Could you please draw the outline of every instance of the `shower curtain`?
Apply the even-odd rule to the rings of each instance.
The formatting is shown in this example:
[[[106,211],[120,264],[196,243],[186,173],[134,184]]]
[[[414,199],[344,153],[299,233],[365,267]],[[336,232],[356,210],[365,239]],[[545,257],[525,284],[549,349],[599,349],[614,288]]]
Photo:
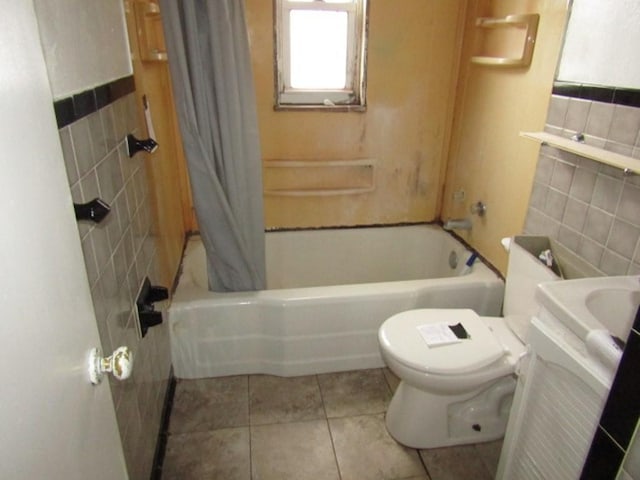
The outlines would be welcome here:
[[[207,253],[210,291],[238,291],[263,289],[265,285],[265,269],[262,170],[255,98],[243,1],[233,0],[161,0],[161,9],[178,116],[193,194],[193,199],[202,239]]]

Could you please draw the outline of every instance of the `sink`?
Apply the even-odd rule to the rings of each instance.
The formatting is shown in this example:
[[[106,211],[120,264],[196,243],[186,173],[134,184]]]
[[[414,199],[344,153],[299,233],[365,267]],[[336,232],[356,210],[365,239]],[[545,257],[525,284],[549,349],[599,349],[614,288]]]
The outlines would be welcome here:
[[[586,306],[590,313],[608,330],[614,335],[623,340],[625,340],[634,321],[636,312],[640,303],[640,291],[624,289],[625,288],[606,288],[590,292],[586,298]]]
[[[614,277],[602,277],[560,281],[540,284],[536,293],[536,297],[540,304],[545,308],[582,340],[586,340],[587,335],[594,330],[607,330],[609,334],[625,341],[633,324],[640,302],[640,276],[616,276]]]

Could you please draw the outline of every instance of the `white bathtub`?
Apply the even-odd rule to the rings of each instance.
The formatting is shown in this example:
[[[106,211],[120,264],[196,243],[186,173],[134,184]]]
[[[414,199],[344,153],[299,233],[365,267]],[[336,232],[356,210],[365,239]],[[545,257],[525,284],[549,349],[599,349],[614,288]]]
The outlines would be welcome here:
[[[182,272],[169,312],[172,357],[175,374],[178,378],[200,378],[239,374],[256,373],[290,376],[380,367],[384,365],[378,349],[377,332],[382,322],[393,314],[409,309],[431,307],[443,308],[458,307],[471,308],[483,315],[500,315],[504,284],[501,279],[481,262],[477,260],[470,275],[457,276],[470,253],[450,235],[436,225],[317,230],[267,233],[267,282],[270,289],[256,292],[218,293],[208,292],[204,247],[197,236],[189,240],[185,253]],[[448,258],[453,250],[460,260],[457,269],[450,269]]]

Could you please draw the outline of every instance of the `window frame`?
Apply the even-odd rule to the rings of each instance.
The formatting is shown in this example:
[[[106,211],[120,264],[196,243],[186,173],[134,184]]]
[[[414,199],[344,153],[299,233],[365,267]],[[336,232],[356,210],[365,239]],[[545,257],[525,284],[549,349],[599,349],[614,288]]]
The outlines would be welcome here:
[[[304,109],[342,111],[366,111],[366,51],[368,27],[368,0],[357,0],[341,2],[326,2],[322,0],[316,0],[304,2],[295,0],[274,0],[274,26],[275,36],[274,47],[275,63],[275,110]],[[344,89],[303,89],[290,87],[290,45],[289,14],[290,10],[311,10],[344,11],[348,14],[347,65],[347,81]]]

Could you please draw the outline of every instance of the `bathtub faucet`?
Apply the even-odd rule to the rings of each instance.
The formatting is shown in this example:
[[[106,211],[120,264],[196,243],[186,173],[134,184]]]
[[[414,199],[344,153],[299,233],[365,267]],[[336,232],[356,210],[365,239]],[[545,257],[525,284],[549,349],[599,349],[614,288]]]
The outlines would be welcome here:
[[[443,228],[448,231],[453,230],[471,230],[472,226],[471,220],[467,218],[461,219],[449,219],[444,223]]]

